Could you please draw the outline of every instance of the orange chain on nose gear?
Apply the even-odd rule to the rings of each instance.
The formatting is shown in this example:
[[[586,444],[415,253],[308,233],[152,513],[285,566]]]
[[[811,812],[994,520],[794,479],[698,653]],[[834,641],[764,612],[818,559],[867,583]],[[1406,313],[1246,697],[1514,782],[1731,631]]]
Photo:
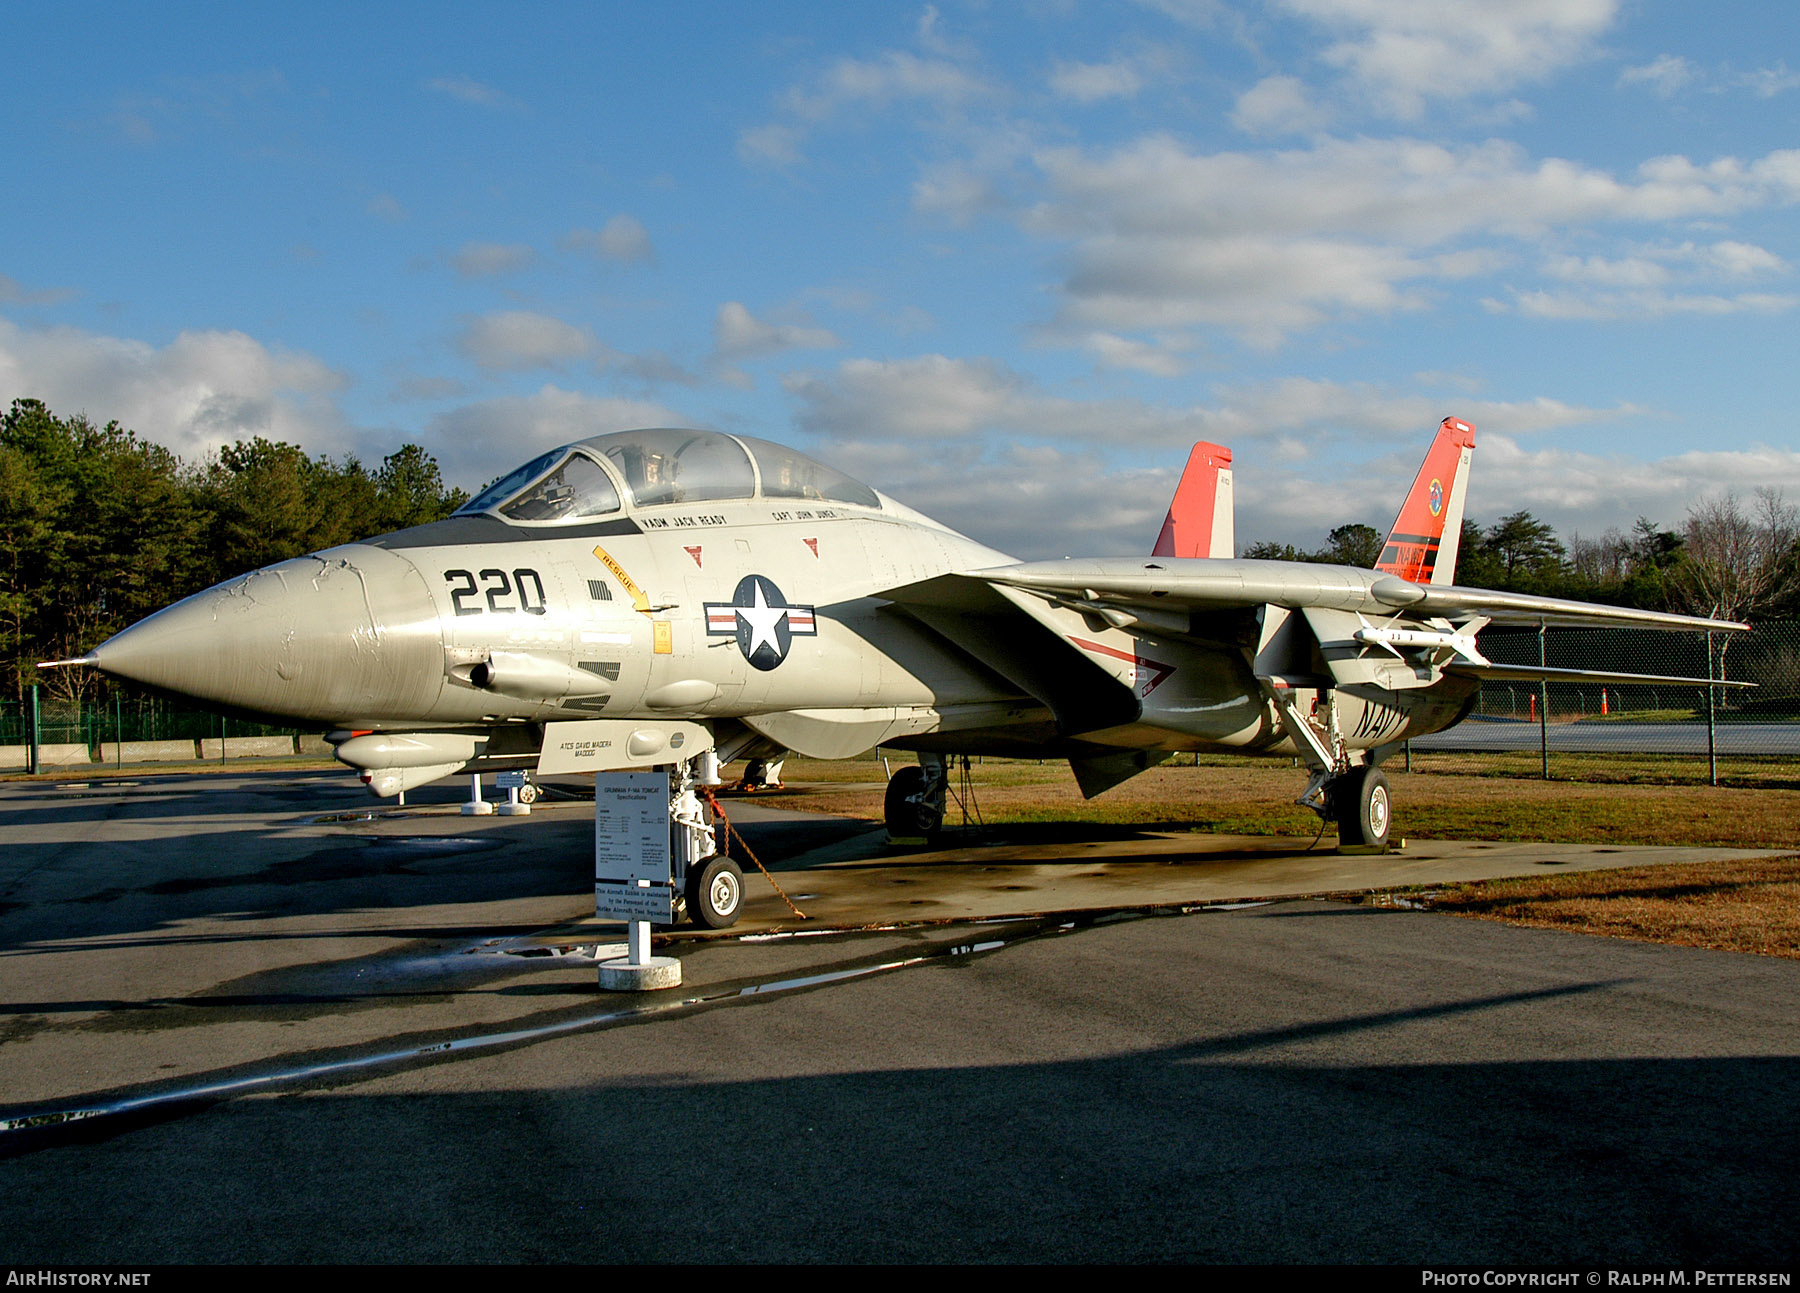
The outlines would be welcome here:
[[[744,853],[768,881],[792,913],[801,920],[809,919],[793,902],[752,851],[741,835],[730,822],[728,817],[709,787],[701,787],[701,793],[712,810],[725,826],[728,837],[734,837],[742,848]]]

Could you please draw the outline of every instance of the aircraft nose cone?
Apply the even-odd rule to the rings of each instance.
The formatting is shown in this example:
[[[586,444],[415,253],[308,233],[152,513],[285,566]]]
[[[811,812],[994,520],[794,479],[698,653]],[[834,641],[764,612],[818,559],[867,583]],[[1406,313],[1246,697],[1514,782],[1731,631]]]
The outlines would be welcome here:
[[[213,703],[274,715],[329,721],[405,716],[421,712],[435,700],[444,683],[443,642],[431,594],[415,566],[393,552],[365,545],[350,545],[283,562],[221,583],[150,616],[103,643],[88,659],[106,672]]]

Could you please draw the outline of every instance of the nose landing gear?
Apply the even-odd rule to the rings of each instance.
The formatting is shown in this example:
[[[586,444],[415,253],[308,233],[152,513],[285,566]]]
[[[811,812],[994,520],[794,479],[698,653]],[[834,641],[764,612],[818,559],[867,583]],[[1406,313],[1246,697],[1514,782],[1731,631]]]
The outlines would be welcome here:
[[[742,871],[736,862],[727,856],[716,854],[689,868],[685,884],[686,914],[695,925],[708,929],[724,929],[736,923],[742,906],[744,891]]]
[[[947,780],[943,756],[922,754],[918,765],[903,767],[893,774],[889,781],[884,798],[884,818],[891,842],[924,844],[932,841],[941,831],[945,810]]]

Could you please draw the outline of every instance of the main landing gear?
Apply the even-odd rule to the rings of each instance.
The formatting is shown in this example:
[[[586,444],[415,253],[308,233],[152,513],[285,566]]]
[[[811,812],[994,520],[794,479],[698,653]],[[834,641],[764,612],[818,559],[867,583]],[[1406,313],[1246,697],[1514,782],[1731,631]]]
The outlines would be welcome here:
[[[1270,687],[1268,694],[1276,706],[1284,730],[1313,771],[1305,792],[1295,802],[1338,826],[1340,847],[1384,852],[1388,851],[1391,825],[1389,781],[1373,761],[1356,765],[1338,730],[1334,692],[1321,689],[1314,710],[1325,718],[1323,732],[1312,718],[1300,712],[1290,689]],[[1358,757],[1372,758],[1373,752]]]
[[[1366,765],[1352,768],[1347,772],[1326,781],[1324,788],[1327,810],[1338,825],[1340,844],[1346,846],[1374,847],[1385,852],[1389,843],[1390,811],[1388,780],[1378,768]]]
[[[775,759],[753,758],[747,761],[744,774],[738,788],[742,793],[753,794],[762,791],[778,791],[783,788],[782,771],[785,761],[785,756]]]
[[[889,781],[884,798],[884,817],[891,843],[930,843],[941,831],[945,810],[947,780],[943,755],[921,754],[919,765],[903,767],[893,774]]]

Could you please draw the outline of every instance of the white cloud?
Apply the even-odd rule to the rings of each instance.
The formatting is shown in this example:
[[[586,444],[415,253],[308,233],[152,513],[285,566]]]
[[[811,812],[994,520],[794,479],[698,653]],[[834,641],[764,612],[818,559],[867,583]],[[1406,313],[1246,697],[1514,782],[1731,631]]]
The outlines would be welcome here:
[[[776,323],[758,319],[740,302],[730,301],[720,305],[716,314],[714,328],[715,351],[721,359],[734,362],[784,351],[835,348],[842,342],[828,330],[801,323]]]
[[[564,236],[560,244],[565,250],[580,251],[599,257],[624,262],[649,262],[655,259],[654,247],[645,227],[634,217],[623,213],[613,216],[600,230],[574,229]]]
[[[478,365],[491,371],[554,367],[570,361],[593,357],[603,351],[591,332],[547,315],[526,311],[507,311],[468,319],[457,341],[458,350]]]
[[[1692,253],[1699,263],[1729,277],[1750,277],[1755,275],[1785,273],[1789,267],[1779,256],[1760,247],[1735,241],[1722,241],[1703,248],[1696,248],[1691,244],[1685,244],[1678,251],[1683,255]]]
[[[783,385],[803,402],[798,421],[808,431],[840,439],[918,438],[935,439],[966,436],[1004,424],[1023,380],[999,363],[930,355],[901,361],[849,360],[842,364],[833,379],[791,374]]]
[[[923,57],[904,51],[887,51],[871,59],[841,58],[810,88],[793,87],[785,96],[785,107],[801,120],[816,123],[826,121],[844,109],[858,107],[881,108],[905,99],[942,107],[956,105],[995,93],[992,86],[954,61],[939,57]]]
[[[824,438],[818,456],[959,530],[1015,556],[1106,555],[1148,551],[1189,444],[1202,438],[1234,448],[1240,545],[1268,538],[1315,548],[1334,525],[1358,521],[1386,529],[1436,427],[1446,413],[1464,417],[1478,426],[1469,516],[1481,523],[1527,508],[1565,534],[1628,527],[1640,513],[1673,525],[1694,498],[1732,488],[1746,494],[1763,483],[1800,495],[1800,452],[1783,448],[1687,453],[1659,460],[1577,453],[1540,442],[1557,431],[1629,425],[1646,413],[1633,405],[1596,409],[1544,397],[1513,401],[1472,398],[1458,378],[1436,393],[1300,378],[1215,391],[1211,403],[1183,407],[1124,400],[1084,401],[1047,396],[1024,377],[996,362],[931,355],[896,361],[849,360],[832,373],[789,378],[801,428]],[[1105,455],[1125,444],[1163,460],[1155,468],[1122,466]]]
[[[1678,279],[1693,280],[1717,277],[1739,279],[1785,274],[1789,266],[1778,256],[1759,246],[1727,240],[1703,246],[1689,241],[1678,245],[1640,247],[1633,254],[1622,258],[1560,256],[1546,263],[1546,273],[1565,281],[1588,282],[1611,287],[1655,287]]]
[[[433,417],[424,431],[424,445],[443,463],[446,479],[472,490],[547,448],[590,436],[623,429],[687,424],[683,416],[658,403],[573,392],[547,384],[532,395],[499,398],[462,406]]]
[[[76,295],[72,288],[29,288],[8,275],[0,273],[0,304],[27,305],[44,305],[60,303]]]
[[[1565,536],[1577,530],[1591,536],[1613,526],[1626,531],[1640,514],[1666,527],[1677,528],[1689,507],[1703,498],[1732,490],[1747,495],[1762,485],[1792,494],[1800,489],[1800,451],[1761,445],[1739,450],[1697,450],[1648,461],[1623,454],[1599,455],[1552,447],[1528,450],[1506,434],[1479,436],[1469,499],[1472,519],[1487,522],[1520,509],[1531,510]]]
[[[1336,318],[1418,307],[1423,286],[1494,271],[1507,258],[1495,239],[1531,239],[1618,222],[1651,223],[1725,215],[1800,200],[1800,150],[1779,151],[1748,161],[1728,157],[1701,164],[1682,157],[1652,158],[1626,179],[1560,159],[1531,162],[1518,147],[1502,141],[1456,147],[1409,139],[1326,139],[1309,148],[1269,152],[1194,153],[1166,136],[1153,136],[1098,155],[1070,148],[1042,150],[1035,157],[1049,196],[1023,216],[1027,229],[1071,242],[1060,321],[1079,327],[1118,331],[1203,325],[1229,328],[1259,345]]]
[[[1264,444],[1296,436],[1312,441],[1335,436],[1387,439],[1421,436],[1449,412],[1515,435],[1600,423],[1638,411],[1632,407],[1593,409],[1546,398],[1516,402],[1480,401],[1458,390],[1449,410],[1437,394],[1402,394],[1366,385],[1297,378],[1243,387],[1216,387],[1214,402],[1174,405],[1121,398],[1078,400],[1045,393],[1027,377],[996,360],[922,355],[898,360],[845,359],[833,373],[793,373],[784,384],[800,405],[795,418],[800,428],[840,443],[968,439],[988,434],[1033,439],[1075,439],[1109,447],[1178,448],[1203,438],[1231,445]]]
[[[1109,468],[1096,453],[1048,446],[951,441],[935,444],[929,455],[897,442],[833,445],[819,451],[821,457],[909,506],[1005,554],[1024,559],[1148,552],[1154,543],[1178,477],[1180,462],[1159,469]]]
[[[535,259],[535,253],[531,247],[520,244],[501,244],[485,242],[468,242],[450,257],[450,263],[458,274],[466,278],[490,277],[519,271],[529,266]]]
[[[1619,86],[1642,85],[1661,98],[1667,99],[1689,87],[1715,94],[1745,90],[1757,99],[1768,99],[1800,87],[1800,74],[1789,69],[1785,61],[1746,72],[1733,71],[1728,65],[1722,65],[1709,72],[1703,70],[1684,57],[1664,54],[1647,64],[1625,68],[1618,77]]]
[[[1142,371],[1159,376],[1171,377],[1180,375],[1188,366],[1182,355],[1192,344],[1177,334],[1160,338],[1155,343],[1104,332],[1092,332],[1081,343],[1098,359],[1102,367]]]
[[[1643,85],[1660,98],[1669,98],[1695,80],[1697,75],[1693,66],[1685,57],[1663,54],[1648,64],[1624,69],[1617,79],[1620,86]]]
[[[1560,320],[1601,321],[1660,318],[1676,315],[1712,316],[1743,313],[1782,314],[1800,304],[1800,298],[1783,294],[1761,293],[1719,294],[1669,293],[1650,291],[1609,293],[1562,293],[1538,290],[1514,292],[1510,309],[1524,316]],[[1493,312],[1506,312],[1508,305],[1491,297],[1483,302]]]
[[[981,215],[1000,210],[1005,204],[991,177],[960,162],[930,166],[913,187],[912,208],[922,214],[941,217],[956,225],[966,225]]]
[[[797,165],[802,159],[799,147],[805,133],[797,127],[778,123],[773,123],[740,131],[736,152],[740,161],[749,165],[766,165],[785,168]]]
[[[1084,104],[1090,104],[1107,99],[1135,97],[1143,88],[1143,76],[1133,61],[1120,59],[1105,63],[1057,62],[1050,76],[1051,89],[1060,96]]]
[[[1285,8],[1345,35],[1321,54],[1326,63],[1344,69],[1354,87],[1382,111],[1407,121],[1421,117],[1430,103],[1504,93],[1516,85],[1539,80],[1592,54],[1597,38],[1613,23],[1617,0],[1410,0],[1281,0]]]
[[[1420,306],[1423,301],[1400,290],[1401,283],[1428,275],[1429,265],[1394,250],[1343,240],[1262,238],[1248,235],[1204,240],[1165,238],[1091,239],[1081,247],[1065,286],[1071,300],[1062,315],[1069,323],[1124,329],[1208,325],[1230,328],[1258,348],[1277,345],[1287,333],[1316,327],[1334,315],[1378,313]]]
[[[967,52],[955,48],[937,29],[936,9],[928,9],[917,30],[926,55],[891,49],[866,59],[842,57],[806,84],[790,86],[779,98],[780,115],[787,119],[741,130],[736,153],[744,164],[788,168],[802,161],[801,146],[811,130],[836,125],[857,113],[880,112],[905,104],[947,115],[978,101],[999,97],[1000,89],[966,66]]]
[[[1210,236],[1233,233],[1350,235],[1432,243],[1475,232],[1533,236],[1559,226],[1607,220],[1649,221],[1723,215],[1758,206],[1800,200],[1800,150],[1777,151],[1747,163],[1731,156],[1700,165],[1676,155],[1643,162],[1632,180],[1554,157],[1534,164],[1518,146],[1499,140],[1454,147],[1411,138],[1324,140],[1310,148],[1269,152],[1192,153],[1168,136],[1151,136],[1098,156],[1067,148],[1043,150],[1036,158],[1051,187],[1052,198],[1032,213],[1033,224],[1048,231]]]
[[[1794,296],[1765,292],[1680,290],[1787,274],[1789,267],[1782,258],[1762,247],[1727,239],[1707,245],[1688,243],[1637,247],[1621,258],[1554,256],[1545,265],[1545,275],[1574,286],[1555,290],[1514,290],[1511,305],[1492,299],[1486,304],[1493,313],[1512,309],[1531,317],[1571,320],[1601,320],[1666,317],[1672,315],[1710,315],[1785,312],[1797,303]]]
[[[1790,70],[1784,60],[1772,68],[1761,68],[1742,75],[1738,82],[1757,97],[1767,99],[1800,86],[1800,74]]]
[[[370,199],[366,207],[367,211],[378,218],[390,223],[400,223],[406,219],[408,214],[403,205],[390,194],[380,193]]]
[[[1308,132],[1322,128],[1328,115],[1314,103],[1305,85],[1295,77],[1272,74],[1239,97],[1232,114],[1233,125],[1249,134],[1262,135]]]
[[[161,349],[138,340],[94,334],[70,327],[27,329],[0,318],[0,389],[42,400],[58,414],[85,413],[100,423],[113,420],[186,457],[198,458],[226,443],[257,436],[297,443],[313,452],[340,451],[350,446],[350,432],[332,396],[346,383],[343,376],[309,354],[273,350],[240,331],[186,330]]]
[[[1171,405],[1121,398],[1086,400],[1049,395],[1024,375],[993,359],[954,359],[935,354],[890,361],[851,358],[829,374],[791,373],[783,385],[801,403],[795,419],[804,430],[842,443],[952,441],[992,434],[1036,440],[1086,441],[1111,447],[1178,448],[1204,438],[1235,446],[1329,435],[1386,438],[1420,435],[1449,412],[1520,434],[1602,422],[1636,410],[1585,408],[1543,398],[1519,402],[1482,401],[1458,393],[1450,411],[1437,396],[1395,393],[1368,386],[1298,378],[1254,386],[1217,388],[1213,404]]]
[[[464,75],[433,78],[425,82],[426,88],[471,105],[493,108],[515,108],[520,106],[517,100],[497,89]]]

